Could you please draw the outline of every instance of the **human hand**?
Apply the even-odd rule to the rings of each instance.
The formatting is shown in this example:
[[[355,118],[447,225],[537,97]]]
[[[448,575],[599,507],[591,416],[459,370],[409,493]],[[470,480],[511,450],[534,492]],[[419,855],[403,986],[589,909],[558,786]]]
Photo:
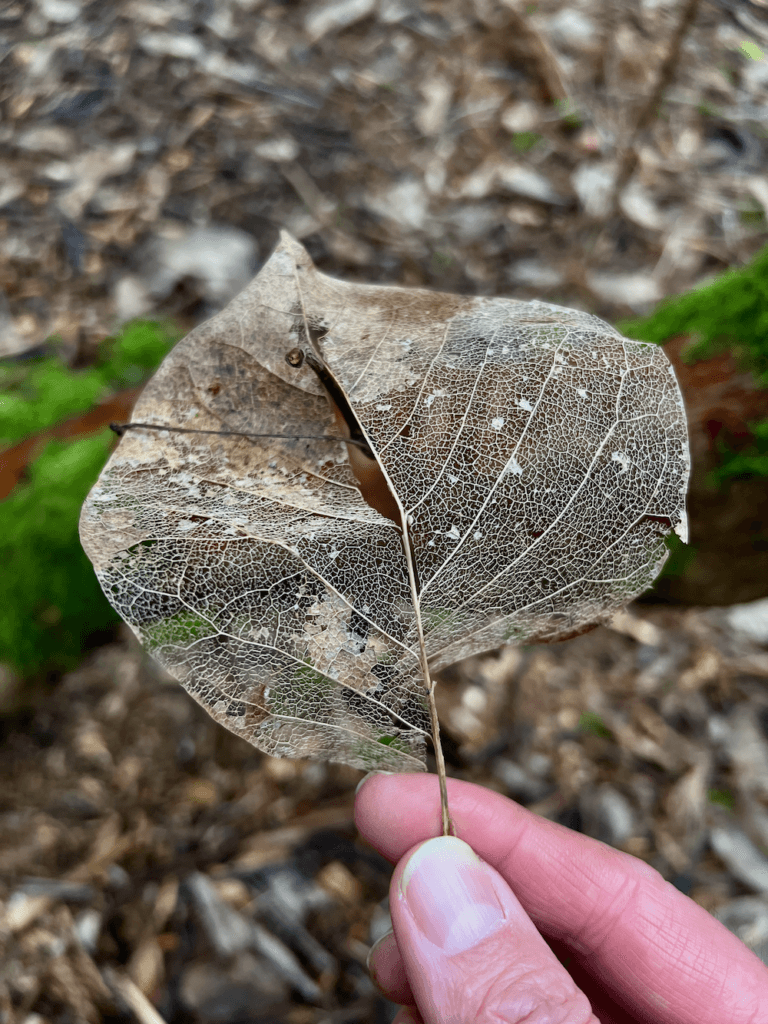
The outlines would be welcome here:
[[[389,891],[393,930],[372,949],[369,964],[373,977],[390,1000],[404,1005],[394,1024],[643,1024],[761,1024],[768,1021],[768,969],[739,939],[642,861],[540,817],[498,794],[467,782],[448,780],[451,813],[457,838],[440,839],[441,822],[438,789],[434,775],[371,775],[361,787],[356,800],[356,822],[362,836],[396,866]]]

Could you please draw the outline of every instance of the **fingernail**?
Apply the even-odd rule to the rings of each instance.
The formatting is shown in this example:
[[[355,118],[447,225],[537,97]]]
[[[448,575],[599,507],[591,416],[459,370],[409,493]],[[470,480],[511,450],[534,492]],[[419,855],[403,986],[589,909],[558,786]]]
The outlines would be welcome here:
[[[400,881],[400,891],[420,931],[433,944],[441,948],[447,956],[453,956],[476,945],[499,928],[504,923],[504,912],[496,894],[491,871],[466,843],[454,837],[446,836],[428,841],[419,848],[407,864]]]
[[[377,940],[371,948],[367,956],[366,965],[369,972],[375,981],[375,971],[374,964],[378,950],[386,943],[391,941],[393,934],[392,928]]]
[[[368,780],[377,775],[392,775],[397,773],[382,770],[369,772],[357,783],[355,794],[357,795]]]

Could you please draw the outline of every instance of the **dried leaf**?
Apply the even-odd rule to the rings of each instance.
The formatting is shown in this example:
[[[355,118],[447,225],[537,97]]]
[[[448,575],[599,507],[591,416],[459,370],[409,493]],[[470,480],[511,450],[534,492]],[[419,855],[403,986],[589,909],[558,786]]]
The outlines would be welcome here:
[[[684,501],[689,465],[683,404],[672,370],[660,347],[626,339],[594,316],[544,303],[468,297],[338,282],[319,273],[302,247],[286,235],[252,284],[223,311],[175,346],[133,411],[136,422],[262,437],[135,430],[126,434],[87,500],[81,522],[82,541],[109,599],[150,651],[220,722],[274,756],[329,758],[366,769],[420,770],[431,730],[429,674],[459,659],[505,644],[560,639],[607,617],[650,585],[666,558],[665,534],[686,536]],[[361,445],[334,443],[340,427]]]

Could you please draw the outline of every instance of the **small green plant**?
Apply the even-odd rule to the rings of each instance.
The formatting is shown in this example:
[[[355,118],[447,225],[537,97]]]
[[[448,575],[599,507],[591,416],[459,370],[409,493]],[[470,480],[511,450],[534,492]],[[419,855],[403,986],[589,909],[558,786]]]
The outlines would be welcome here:
[[[453,257],[451,253],[444,250],[435,250],[432,255],[432,262],[435,269],[439,271],[445,271],[453,264]]]
[[[111,631],[119,620],[104,596],[78,540],[78,521],[82,503],[96,480],[116,438],[108,429],[69,442],[51,441],[28,467],[26,476],[0,505],[0,661],[26,677],[73,668],[87,647]],[[95,365],[73,371],[52,355],[26,362],[0,364],[0,449],[89,409],[114,390],[137,385],[148,377],[175,342],[178,333],[157,323],[138,322],[127,325],[119,335],[104,342]]]
[[[578,724],[579,731],[601,737],[607,739],[614,739],[613,733],[607,727],[598,713],[589,711],[583,711],[580,717]]]
[[[522,154],[531,150],[541,139],[540,135],[531,131],[522,131],[514,134],[511,140],[511,144],[518,153]]]
[[[746,225],[754,225],[764,227],[766,220],[765,211],[760,207],[750,207],[739,210],[739,218],[742,223]]]
[[[733,795],[729,790],[713,788],[708,790],[707,797],[710,803],[724,807],[731,812],[734,808],[735,800]]]
[[[743,53],[752,60],[758,61],[763,59],[765,55],[764,54],[757,44],[750,40],[746,40],[741,43],[740,48]]]

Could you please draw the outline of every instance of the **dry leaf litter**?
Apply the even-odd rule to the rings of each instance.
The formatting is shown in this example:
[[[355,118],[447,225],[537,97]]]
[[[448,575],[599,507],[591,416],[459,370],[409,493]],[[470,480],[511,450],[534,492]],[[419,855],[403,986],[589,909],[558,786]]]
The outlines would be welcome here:
[[[219,726],[126,637],[125,642],[105,647],[63,680],[55,694],[6,737],[0,754],[3,794],[0,821],[0,998],[7,1020],[26,1022],[119,1019],[199,1021],[282,1020],[290,1022],[391,1020],[393,1010],[376,994],[363,966],[370,946],[386,929],[389,866],[356,839],[352,816],[353,789],[361,773],[342,766],[268,758]],[[560,644],[514,648],[466,662],[442,675],[437,693],[451,773],[500,791],[539,813],[643,858],[768,958],[768,602],[706,610],[632,606],[608,626]]]
[[[193,323],[224,305],[248,280],[284,226],[304,242],[321,268],[353,279],[554,301],[616,319],[750,257],[766,240],[765,110],[768,91],[768,23],[763,2],[609,4],[541,2],[534,11],[488,3],[341,0],[320,4],[95,2],[6,3],[0,17],[3,88],[0,236],[3,352],[20,351],[57,332],[80,359],[121,319],[169,313]],[[126,640],[96,653],[23,722],[8,723],[2,749],[0,1009],[9,1021],[187,1020],[387,1021],[393,1012],[374,992],[363,967],[367,949],[386,927],[387,866],[354,839],[351,792],[360,774],[348,768],[268,759],[214,723]],[[768,624],[765,603],[709,611],[634,606],[613,624],[559,645],[508,650],[447,670],[438,690],[454,772],[506,793],[538,811],[645,858],[768,959]]]
[[[74,0],[5,3],[0,20],[3,120],[0,126],[0,257],[3,352],[23,348],[55,333],[81,352],[128,317],[166,312],[198,320],[238,292],[273,246],[280,226],[305,242],[320,268],[342,270],[347,277],[484,294],[547,298],[615,319],[754,254],[766,237],[765,125],[768,96],[768,19],[763,1],[650,2],[639,5],[543,2],[525,7],[499,1],[335,0],[286,4],[262,0],[84,3]]]

